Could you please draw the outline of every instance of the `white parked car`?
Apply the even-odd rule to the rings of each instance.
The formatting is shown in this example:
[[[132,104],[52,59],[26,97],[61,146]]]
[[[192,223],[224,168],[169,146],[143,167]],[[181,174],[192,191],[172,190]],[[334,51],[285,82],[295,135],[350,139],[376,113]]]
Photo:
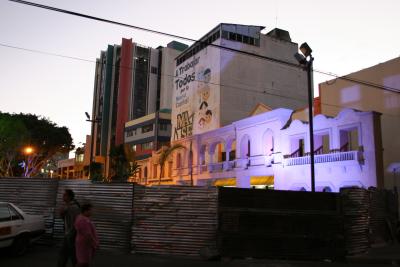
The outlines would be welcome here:
[[[16,206],[11,203],[4,202],[0,202],[0,248],[11,247],[14,254],[19,255],[24,254],[27,250],[31,242],[35,241],[37,239],[45,232],[45,228],[44,219],[42,216],[34,215],[29,215],[25,213],[20,209]]]

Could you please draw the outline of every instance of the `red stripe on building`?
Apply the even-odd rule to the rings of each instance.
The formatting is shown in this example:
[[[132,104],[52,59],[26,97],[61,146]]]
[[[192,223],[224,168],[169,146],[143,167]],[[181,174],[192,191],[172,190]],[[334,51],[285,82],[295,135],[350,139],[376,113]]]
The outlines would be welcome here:
[[[129,98],[131,89],[132,79],[132,58],[133,48],[132,39],[122,39],[121,52],[121,56],[119,78],[119,85],[117,105],[116,131],[115,144],[117,146],[124,143],[124,132],[125,124],[128,120],[129,116]]]

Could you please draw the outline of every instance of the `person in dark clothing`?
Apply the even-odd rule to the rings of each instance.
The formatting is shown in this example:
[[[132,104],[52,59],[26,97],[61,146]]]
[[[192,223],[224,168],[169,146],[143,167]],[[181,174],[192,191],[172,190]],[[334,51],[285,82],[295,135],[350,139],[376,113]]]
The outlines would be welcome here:
[[[77,262],[76,260],[75,245],[76,230],[74,226],[75,221],[76,217],[80,214],[80,207],[79,203],[75,199],[75,195],[73,191],[69,189],[66,189],[63,195],[63,199],[64,203],[60,210],[60,215],[64,222],[64,237],[62,245],[60,250],[58,262],[58,267],[63,267],[67,266],[68,260],[71,260],[73,266],[75,266]]]

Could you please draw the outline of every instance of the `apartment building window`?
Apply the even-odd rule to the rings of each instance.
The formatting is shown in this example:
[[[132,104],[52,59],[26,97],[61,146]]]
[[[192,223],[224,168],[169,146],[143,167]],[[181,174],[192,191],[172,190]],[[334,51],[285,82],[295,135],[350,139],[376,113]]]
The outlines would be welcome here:
[[[151,73],[153,74],[157,74],[158,72],[158,71],[157,67],[151,66]]]
[[[145,142],[147,143],[143,143],[141,146],[142,150],[149,150],[153,148],[153,142]]]
[[[151,124],[152,125],[147,125],[142,127],[142,133],[144,133],[148,132],[153,131],[153,125]]]
[[[222,31],[222,38],[225,39],[233,41],[235,41],[251,45],[255,46],[259,46],[260,45],[260,41],[259,38],[256,38],[244,35],[237,33],[225,31]]]
[[[162,123],[159,125],[159,129],[163,131],[167,131],[168,127],[168,124]]]
[[[200,51],[206,47],[211,44],[215,41],[220,38],[220,33],[219,29],[213,33],[209,35],[203,39],[195,43],[192,47],[193,48],[189,50],[184,54],[178,58],[176,62],[177,66],[184,62],[185,61],[189,58],[195,55]]]
[[[133,151],[137,151],[137,145],[132,145],[132,149]]]
[[[130,137],[137,134],[137,129],[130,129],[132,130],[127,130],[126,132],[126,136],[129,137]]]

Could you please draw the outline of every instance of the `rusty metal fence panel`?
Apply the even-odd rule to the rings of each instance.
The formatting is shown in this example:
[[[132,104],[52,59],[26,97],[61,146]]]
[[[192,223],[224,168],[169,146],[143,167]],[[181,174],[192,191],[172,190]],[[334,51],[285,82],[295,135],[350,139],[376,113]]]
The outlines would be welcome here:
[[[75,192],[76,198],[80,204],[89,203],[93,205],[93,221],[96,227],[99,237],[101,249],[116,249],[129,251],[130,245],[132,217],[133,184],[125,183],[95,183],[85,180],[64,180],[59,182],[56,206],[57,211],[62,207],[62,195],[66,189],[71,189]],[[58,213],[56,212],[54,232],[56,240],[62,239],[63,235],[63,222]]]
[[[397,209],[397,195],[393,191],[387,190],[379,190],[375,188],[369,188],[369,198],[370,202],[369,213],[369,240],[371,245],[383,245],[388,244],[394,241],[398,218]]]
[[[54,220],[54,210],[58,184],[58,180],[33,178],[0,178],[0,201],[10,202],[18,206],[25,212],[29,214],[42,215],[45,220],[46,233],[40,240],[41,243],[51,244],[52,240]]]
[[[212,188],[183,186],[149,187],[135,186],[134,199],[134,205],[132,235],[132,252],[157,254],[199,257],[202,249],[212,249],[216,248],[217,215],[217,188]]]
[[[346,248],[348,255],[354,255],[361,254],[367,252],[370,246],[368,234],[369,232],[369,194],[367,190],[362,188],[341,188],[340,193],[342,200],[342,204],[344,221]]]

